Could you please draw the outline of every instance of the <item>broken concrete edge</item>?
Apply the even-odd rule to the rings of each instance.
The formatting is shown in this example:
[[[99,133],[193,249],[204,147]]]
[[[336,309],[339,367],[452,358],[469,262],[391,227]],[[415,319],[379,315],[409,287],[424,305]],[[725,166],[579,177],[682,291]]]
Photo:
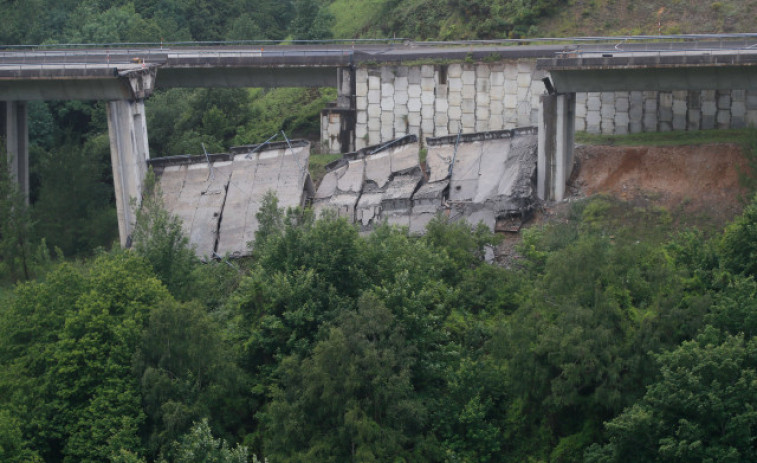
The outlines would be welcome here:
[[[499,139],[514,138],[520,135],[535,135],[539,132],[536,126],[523,127],[505,130],[479,132],[471,133],[464,133],[460,134],[460,143],[492,140]],[[450,144],[455,144],[459,135],[448,135],[440,137],[427,137],[426,142],[428,146],[438,146]]]
[[[229,148],[231,154],[246,154],[257,150],[260,151],[261,146],[266,146],[266,150],[287,149],[290,143],[292,148],[299,147],[309,146],[311,142],[301,139],[290,139],[288,144],[286,141],[280,141],[265,143],[235,146]]]
[[[341,158],[325,165],[326,173],[335,170],[353,160],[365,158],[367,156],[374,155],[387,150],[418,142],[418,137],[413,134],[409,134],[400,138],[394,139],[384,143],[369,146],[356,151],[343,154]]]
[[[229,148],[230,153],[216,153],[205,155],[204,154],[194,155],[189,154],[152,158],[147,160],[147,165],[155,168],[172,166],[177,165],[183,165],[205,163],[209,161],[212,163],[226,161],[233,161],[235,155],[246,154],[254,151],[265,145],[266,147],[265,151],[281,149],[288,149],[289,145],[286,141],[263,144],[243,145]],[[292,148],[309,146],[308,140],[297,139],[290,140]]]

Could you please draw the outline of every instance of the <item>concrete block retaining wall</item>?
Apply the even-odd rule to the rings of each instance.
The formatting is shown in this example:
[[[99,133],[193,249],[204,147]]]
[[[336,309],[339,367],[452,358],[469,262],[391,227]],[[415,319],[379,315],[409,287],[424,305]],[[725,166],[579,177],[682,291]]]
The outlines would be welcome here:
[[[331,109],[322,114],[322,143],[332,152],[343,152],[360,149],[412,134],[418,136],[423,144],[425,138],[457,134],[460,127],[464,133],[510,129],[538,124],[539,97],[546,92],[542,80],[546,73],[536,70],[536,61],[531,58],[497,63],[461,63],[433,65],[390,65],[356,68],[354,77],[354,116]],[[588,92],[576,94],[575,130],[596,134],[624,134],[628,133],[725,128],[738,128],[757,124],[757,91],[735,90],[719,91],[705,89],[697,91],[667,91]],[[345,138],[347,126],[354,127],[354,133]],[[346,117],[354,117],[354,122],[345,123]]]

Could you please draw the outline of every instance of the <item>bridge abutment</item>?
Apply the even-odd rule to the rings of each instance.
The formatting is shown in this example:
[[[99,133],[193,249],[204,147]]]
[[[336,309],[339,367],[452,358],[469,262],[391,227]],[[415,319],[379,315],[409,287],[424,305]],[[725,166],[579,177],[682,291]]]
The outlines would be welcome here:
[[[12,177],[18,184],[20,190],[24,195],[27,201],[29,200],[29,164],[27,102],[23,101],[6,101],[0,103],[0,114],[3,118],[2,125],[3,134],[5,139],[8,166]]]
[[[144,179],[147,171],[147,161],[149,157],[149,152],[144,104],[144,100],[140,99],[135,101],[125,100],[109,101],[106,107],[109,133],[112,165],[117,209],[120,242],[122,247],[129,247],[135,223],[134,209],[141,203]]]

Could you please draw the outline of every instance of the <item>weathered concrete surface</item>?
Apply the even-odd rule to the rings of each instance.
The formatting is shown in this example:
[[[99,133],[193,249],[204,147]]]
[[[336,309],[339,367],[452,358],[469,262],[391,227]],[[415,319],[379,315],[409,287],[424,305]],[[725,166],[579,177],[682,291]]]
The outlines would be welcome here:
[[[495,231],[498,221],[522,215],[529,210],[534,200],[537,142],[535,128],[527,128],[461,135],[459,142],[457,136],[448,136],[427,140],[426,172],[421,172],[418,154],[420,147],[414,136],[395,146],[379,147],[380,151],[373,151],[371,147],[350,155],[351,159],[335,163],[324,178],[315,197],[314,206],[317,212],[327,209],[331,209],[355,222],[362,232],[367,232],[382,222],[407,227],[411,233],[423,233],[428,222],[437,214],[446,214],[453,220],[466,220],[475,225],[482,222]],[[356,190],[358,166],[365,166],[362,186]]]
[[[309,173],[305,169],[308,163],[310,145],[306,142],[295,142],[291,148],[283,144],[271,144],[269,149],[254,153],[244,150],[235,155],[216,155],[207,163],[205,157],[198,157],[178,159],[159,158],[152,161],[159,178],[166,209],[180,218],[185,233],[199,256],[226,255],[241,256],[249,254],[248,242],[253,241],[258,225],[256,216],[266,192],[273,191],[277,195],[280,208],[303,206],[306,196],[312,196],[312,192],[308,193]]]

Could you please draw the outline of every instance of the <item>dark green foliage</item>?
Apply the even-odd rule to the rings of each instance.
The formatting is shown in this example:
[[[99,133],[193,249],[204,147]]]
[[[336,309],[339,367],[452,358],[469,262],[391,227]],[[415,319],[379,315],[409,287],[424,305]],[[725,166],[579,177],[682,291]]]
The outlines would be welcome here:
[[[746,206],[741,216],[737,217],[731,224],[727,226],[722,238],[721,249],[723,257],[723,261],[728,270],[738,273],[753,276],[757,278],[757,195],[748,206]]]
[[[132,236],[133,247],[135,251],[146,259],[160,279],[176,297],[183,298],[192,292],[193,267],[197,262],[193,249],[189,246],[187,237],[183,236],[180,221],[169,213],[163,208],[162,193],[151,169],[144,182],[144,196],[141,204],[136,213],[136,222]]]
[[[661,379],[649,387],[643,399],[607,424],[611,443],[603,447],[594,446],[587,451],[587,461],[594,462],[630,461],[639,462],[680,462],[703,461],[734,462],[753,461],[757,456],[754,444],[754,436],[757,429],[757,418],[754,385],[757,380],[757,341],[739,336],[723,335],[715,328],[708,328],[694,340],[682,343],[680,347],[658,356],[662,375]]]
[[[12,281],[27,280],[33,275],[33,248],[32,243],[33,223],[30,209],[26,202],[26,198],[11,175],[8,163],[6,161],[6,154],[4,149],[0,149],[0,277]],[[4,141],[0,136],[0,141],[4,145]]]

